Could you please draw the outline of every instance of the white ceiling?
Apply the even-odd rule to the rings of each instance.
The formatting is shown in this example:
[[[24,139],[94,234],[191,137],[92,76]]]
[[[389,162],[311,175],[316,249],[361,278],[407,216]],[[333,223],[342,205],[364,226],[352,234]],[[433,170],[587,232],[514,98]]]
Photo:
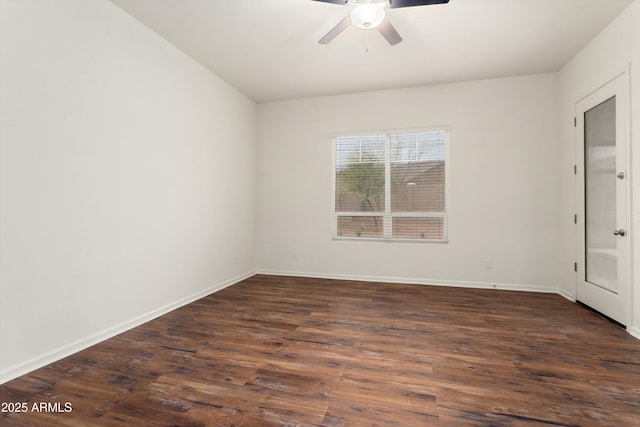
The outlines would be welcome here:
[[[557,71],[634,0],[452,0],[446,5],[424,6],[388,10],[388,16],[405,41],[396,46],[390,47],[377,31],[369,31],[367,52],[367,31],[351,27],[326,46],[316,42],[348,13],[349,7],[308,0],[111,0],[117,5],[219,76],[257,102],[470,80]]]

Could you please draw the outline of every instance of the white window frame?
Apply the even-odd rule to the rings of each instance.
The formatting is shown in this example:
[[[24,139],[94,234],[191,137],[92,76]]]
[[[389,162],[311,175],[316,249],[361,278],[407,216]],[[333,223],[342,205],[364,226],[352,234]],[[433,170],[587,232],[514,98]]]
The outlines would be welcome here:
[[[332,239],[338,241],[358,241],[430,243],[448,243],[449,239],[449,188],[450,150],[452,128],[444,125],[407,129],[343,133],[331,135],[332,157],[331,172],[332,176],[331,203],[331,227]],[[445,207],[444,212],[391,212],[391,135],[425,132],[433,132],[436,131],[445,131]],[[385,135],[385,212],[336,212],[336,153],[337,139],[342,137],[373,136],[381,136]],[[393,218],[443,218],[443,239],[401,238],[393,238]],[[383,218],[383,237],[346,237],[337,235],[338,227],[338,217],[364,217],[369,216]]]

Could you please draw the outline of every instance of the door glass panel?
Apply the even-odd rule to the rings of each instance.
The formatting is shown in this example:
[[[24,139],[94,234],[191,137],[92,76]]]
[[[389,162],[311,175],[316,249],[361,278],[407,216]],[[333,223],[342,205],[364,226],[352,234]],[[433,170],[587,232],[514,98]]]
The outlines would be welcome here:
[[[613,233],[616,228],[616,109],[615,96],[584,113],[585,133],[585,249],[585,275],[586,281],[613,292],[617,292],[617,238]]]

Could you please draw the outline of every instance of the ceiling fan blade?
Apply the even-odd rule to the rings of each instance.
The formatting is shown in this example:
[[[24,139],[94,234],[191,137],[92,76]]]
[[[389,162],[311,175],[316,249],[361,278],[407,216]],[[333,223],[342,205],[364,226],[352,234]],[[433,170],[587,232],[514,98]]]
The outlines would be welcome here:
[[[352,21],[350,15],[348,15],[341,21],[323,37],[319,41],[319,43],[324,45],[328,44],[340,34],[347,28],[351,25]]]
[[[385,18],[381,25],[378,28],[378,30],[386,40],[387,40],[389,44],[393,46],[401,42],[403,38],[399,34],[395,28],[391,23],[388,18]]]
[[[444,4],[449,2],[449,0],[390,0],[390,8],[400,8],[416,6],[431,5],[440,4]],[[333,2],[338,2],[336,1],[330,1]],[[324,1],[320,0],[318,1]]]
[[[314,0],[312,1],[316,1],[328,3],[346,5],[348,1],[349,0]]]

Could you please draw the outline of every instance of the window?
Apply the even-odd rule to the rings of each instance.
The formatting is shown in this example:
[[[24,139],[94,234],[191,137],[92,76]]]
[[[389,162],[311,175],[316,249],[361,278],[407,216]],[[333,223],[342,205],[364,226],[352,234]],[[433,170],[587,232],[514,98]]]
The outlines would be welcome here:
[[[437,129],[417,132],[401,132],[362,136],[341,136],[334,139],[333,238],[392,239],[402,240],[406,239],[428,241],[446,241],[448,237],[448,219],[447,215],[448,197],[448,129]]]

